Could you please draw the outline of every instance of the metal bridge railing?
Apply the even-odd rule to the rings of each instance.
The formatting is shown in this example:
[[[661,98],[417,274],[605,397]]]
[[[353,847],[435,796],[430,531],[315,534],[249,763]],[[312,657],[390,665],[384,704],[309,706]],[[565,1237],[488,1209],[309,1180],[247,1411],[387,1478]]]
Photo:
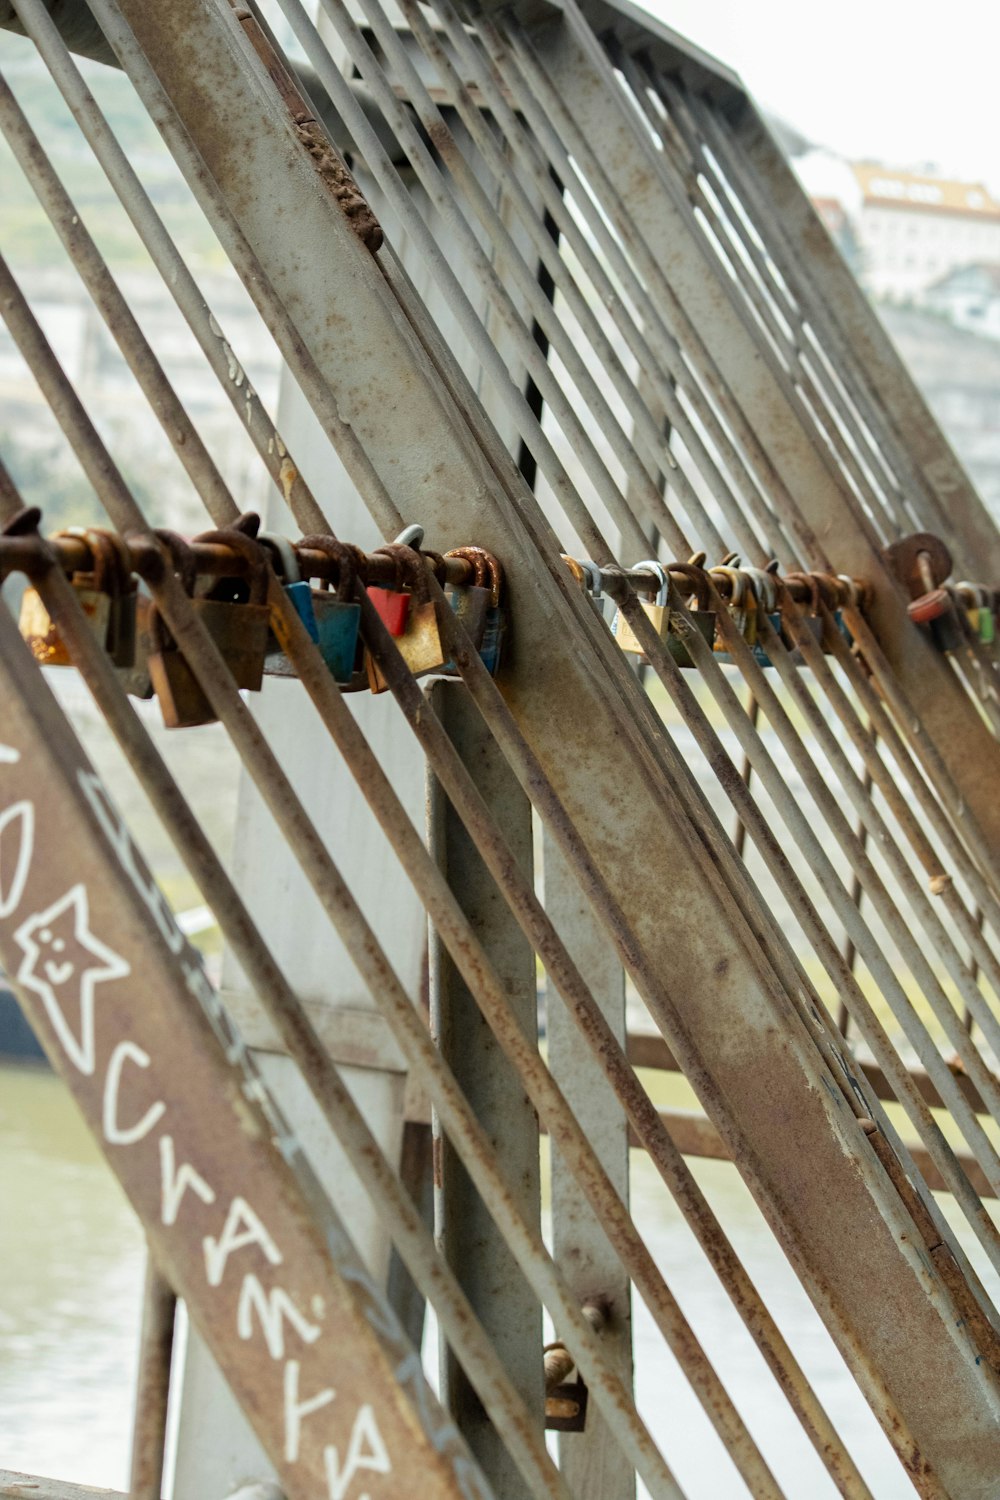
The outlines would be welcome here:
[[[140,505],[5,261],[0,263],[0,311],[53,413],[266,809],[276,891],[285,860],[311,893],[309,941],[340,952],[403,1056],[413,1121],[434,1120],[438,1155],[437,1246],[385,1142],[344,1081],[357,1059],[334,1018],[319,1023],[289,975],[299,956],[250,904],[248,869],[223,865],[178,789],[7,472],[0,469],[0,513],[55,625],[218,922],[244,979],[356,1176],[449,1348],[436,1396],[378,1276],[372,1275],[260,1068],[181,933],[2,611],[0,953],[145,1222],[153,1253],[250,1418],[288,1497],[370,1495],[706,1495],[704,1472],[675,1466],[669,1413],[634,1401],[628,1328],[633,1289],[705,1412],[707,1439],[731,1460],[728,1494],[876,1494],[684,1156],[690,1146],[734,1160],[919,1494],[977,1500],[996,1484],[999,1234],[984,1196],[1000,1197],[1000,1011],[996,647],[960,631],[937,645],[907,614],[907,596],[944,583],[934,537],[898,550],[908,532],[934,533],[971,576],[996,578],[996,533],[830,256],[738,82],[626,7],[508,9],[322,0],[318,20],[295,0],[261,10],[209,0],[92,0],[91,10],[254,301],[344,473],[303,461],[262,403],[41,0],[10,0],[255,447],[276,515],[308,537],[356,537],[344,519],[358,495],[386,540],[415,520],[442,551],[474,540],[502,560],[510,597],[509,649],[495,681],[427,568],[424,588],[443,653],[465,684],[418,685],[360,579],[353,580],[365,644],[431,777],[431,832],[418,829],[386,756],[388,708],[348,706],[273,567],[266,569],[270,625],[301,683],[284,726],[243,698],[158,528],[171,519]],[[235,496],[53,166],[43,130],[0,83],[0,127],[241,576],[258,556]],[[783,1478],[784,1453],[727,1389],[725,1340],[696,1333],[697,1322],[628,1207],[628,1135],[643,1148],[762,1357],[773,1392],[813,1447],[805,1486]],[[429,1030],[390,923],[377,922],[340,866],[355,853],[324,819],[330,786],[357,788],[431,926]],[[541,1307],[587,1388],[587,1425],[546,1448]],[[701,569],[733,550],[760,571],[775,557],[787,579],[779,625],[760,609],[753,641],[740,608],[741,571]],[[652,553],[673,566],[668,608],[695,670],[683,670],[628,577]],[[667,1065],[683,1072],[706,1112],[694,1132],[659,1109],[637,1068]],[[150,1400],[132,1481],[137,1495],[159,1495],[162,1401]],[[590,594],[598,579],[644,653],[641,682]],[[291,736],[321,735],[323,793],[303,791]],[[538,1127],[553,1143],[553,1247],[541,1234]],[[81,957],[40,967],[54,927],[71,914]],[[536,964],[545,974],[550,1046],[537,1047]],[[714,642],[698,629],[686,577],[716,621]],[[646,1035],[626,1036],[625,974]],[[308,59],[296,77],[267,19]],[[867,602],[836,594],[836,574],[864,580]],[[532,869],[532,817],[544,827],[541,870]],[[586,563],[582,589],[560,555]]]

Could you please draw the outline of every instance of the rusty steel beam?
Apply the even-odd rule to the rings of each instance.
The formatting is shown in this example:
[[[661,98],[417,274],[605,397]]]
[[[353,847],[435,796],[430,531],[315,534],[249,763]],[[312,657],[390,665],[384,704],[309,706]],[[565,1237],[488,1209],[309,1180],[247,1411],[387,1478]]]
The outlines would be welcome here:
[[[671,975],[671,993],[658,995],[655,1013],[923,1495],[959,1494],[978,1500],[995,1442],[1000,1401],[991,1371],[977,1365],[944,1285],[919,1251],[903,1204],[757,945],[756,939],[677,798],[648,760],[638,699],[611,642],[596,638],[567,580],[542,556],[553,540],[475,408],[473,399],[398,276],[390,253],[375,264],[318,178],[233,17],[195,0],[170,0],[155,8],[127,0],[121,8],[200,150],[202,167],[191,183],[200,197],[221,193],[294,319],[304,352],[329,383],[395,504],[426,523],[431,544],[462,530],[498,553],[506,565],[519,626],[505,689],[540,760],[629,922],[621,934],[648,976]],[[524,649],[561,626],[582,636],[569,656]],[[565,724],[586,723],[586,745],[568,755]],[[893,1288],[893,1310],[873,1300],[873,1286]],[[669,914],[649,894],[665,885],[672,891]],[[629,772],[623,796],[622,757]]]
[[[104,789],[78,746],[8,612],[0,610],[0,788],[0,955],[29,1017],[147,1229],[154,1255],[187,1307],[273,1462],[289,1500],[314,1500],[318,1492],[395,1498],[403,1475],[420,1470],[423,1495],[452,1499],[490,1494],[453,1425],[439,1408],[387,1302],[359,1260],[345,1230],[317,1189],[297,1142],[273,1105],[240,1039],[231,1028],[195,951],[187,944]]]

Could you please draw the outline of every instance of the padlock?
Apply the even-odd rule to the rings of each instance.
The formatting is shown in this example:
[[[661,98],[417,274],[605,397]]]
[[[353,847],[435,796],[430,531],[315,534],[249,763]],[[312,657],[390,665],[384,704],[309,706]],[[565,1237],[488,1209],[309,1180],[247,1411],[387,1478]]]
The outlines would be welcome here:
[[[716,631],[716,612],[710,608],[710,597],[707,577],[701,566],[701,562],[694,559],[687,563],[671,563],[669,571],[687,578],[691,586],[685,601],[691,625],[677,609],[671,609],[669,634],[667,644],[671,657],[681,668],[691,668],[697,665],[690,652],[686,637],[691,633],[691,627],[704,641],[709,648],[713,647]],[[690,607],[693,599],[696,607]]]
[[[148,596],[137,593],[135,604],[135,636],[133,665],[129,668],[118,668],[118,676],[122,687],[129,695],[142,700],[150,700],[154,695],[149,669],[149,654],[151,642],[151,621],[152,601]]]
[[[765,617],[772,630],[780,631],[780,616],[777,605],[778,596],[777,587],[773,573],[758,568],[748,567],[743,570],[747,577],[748,585],[754,596],[757,608],[757,626],[752,650],[758,664],[766,668],[774,665],[761,639],[761,617]]]
[[[269,549],[280,563],[281,580],[284,591],[313,642],[319,642],[309,583],[303,580],[295,548],[289,540],[276,532],[259,532],[256,540]],[[293,665],[271,631],[268,637],[268,649],[265,657],[264,672],[267,676],[293,677],[297,675]]]
[[[964,582],[956,585],[956,592],[965,607],[968,620],[973,633],[982,644],[991,645],[995,639],[995,623],[991,603],[991,591],[978,584]]]
[[[430,596],[425,563],[421,554],[401,544],[391,544],[376,550],[396,557],[403,572],[409,575],[412,591],[404,633],[396,638],[396,646],[412,675],[417,676],[444,669],[446,656],[437,621],[436,608]],[[388,684],[370,651],[366,651],[365,662],[372,694],[386,691]]]
[[[325,664],[339,686],[350,685],[356,669],[359,643],[361,608],[357,598],[357,574],[358,550],[330,536],[314,535],[303,538],[300,545],[303,549],[323,552],[338,563],[338,582],[336,592],[326,587],[310,592],[317,632],[317,645]]]
[[[367,591],[368,597],[379,614],[390,635],[397,639],[402,637],[406,630],[411,600],[411,595],[400,590],[391,590],[376,586],[368,586]]]
[[[657,636],[666,644],[668,640],[670,628],[669,589],[669,574],[657,559],[647,559],[636,563],[630,572],[645,572],[651,574],[657,581],[657,592],[654,600],[640,600],[641,608],[648,618]],[[621,649],[630,654],[640,657],[643,662],[648,662],[645,650],[625,616],[619,608],[615,615],[612,626],[612,632]]]
[[[803,630],[807,631],[819,645],[822,641],[823,627],[823,619],[819,612],[821,596],[816,577],[811,573],[794,571],[786,574],[782,581],[785,585],[796,583],[803,587],[808,593],[808,605],[798,604],[798,620]],[[788,648],[790,661],[796,665],[803,665],[805,659],[784,618],[783,611],[782,630],[782,637]]]
[[[227,577],[216,580],[207,594],[192,598],[192,606],[223,657],[237,687],[257,691],[261,686],[268,638],[267,569],[257,542],[240,531],[233,530],[204,533],[195,540],[227,546],[247,559],[248,578]],[[190,727],[215,721],[216,715],[187,660],[168,631],[158,608],[154,607],[150,615],[151,648],[149,654],[150,677],[167,728]],[[190,592],[193,576],[192,553],[181,538],[160,531],[158,535],[169,543],[186,592]]]
[[[496,676],[500,664],[506,630],[506,612],[503,599],[503,571],[497,558],[485,549],[475,546],[455,549],[446,555],[462,557],[474,564],[476,592],[485,587],[486,593],[486,606],[484,627],[479,640],[475,642],[481,658],[491,676]]]
[[[749,592],[745,575],[737,568],[726,562],[708,570],[717,590],[727,602],[727,611],[738,633],[745,638],[748,622],[747,599]],[[722,633],[718,632],[712,647],[720,660],[731,662],[732,658]],[[725,581],[729,583],[728,598],[720,585]]]
[[[445,589],[446,598],[477,652],[481,648],[486,627],[487,613],[490,603],[490,591],[483,550],[478,548],[471,547],[454,549],[445,554],[445,558],[460,558],[469,562],[473,571],[473,583],[464,586],[450,585]],[[454,671],[453,665],[449,663],[449,670]]]
[[[237,528],[201,533],[194,541],[228,547],[245,558],[247,565],[246,575],[216,578],[204,594],[194,596],[194,607],[224,658],[238,688],[260,691],[269,635],[268,578],[266,555],[253,537]]]
[[[857,582],[851,575],[842,574],[836,576],[846,593],[846,607],[853,610],[857,610],[861,604]],[[854,638],[844,616],[843,607],[839,605],[834,612],[834,623],[848,646],[853,647],[854,643]]]
[[[182,652],[172,637],[156,603],[151,603],[146,615],[145,626],[148,633],[147,661],[150,684],[158,701],[165,728],[193,727],[217,721],[216,715]],[[170,549],[173,570],[179,578],[185,593],[191,596],[196,582],[193,552],[183,537],[167,530],[157,530],[157,538]]]
[[[149,639],[148,666],[151,685],[159,704],[164,725],[167,729],[193,727],[217,721],[216,715],[183,654],[170,634],[158,607],[153,603],[148,614]]]
[[[483,551],[490,591],[490,598],[480,655],[490,675],[495,677],[500,667],[506,634],[507,616],[503,594],[504,581],[502,568],[497,558],[491,553]]]
[[[69,577],[80,606],[101,648],[106,650],[111,612],[111,597],[107,587],[109,565],[112,555],[109,548],[101,546],[96,549],[92,547],[94,566],[92,570],[75,572]],[[28,586],[23,595],[19,619],[19,629],[37,661],[48,666],[72,666],[72,659],[64,641],[36,589]],[[86,533],[79,529],[56,532],[55,537],[70,535],[76,538],[86,539]]]
[[[111,603],[106,640],[106,650],[114,666],[122,672],[133,668],[135,661],[137,629],[137,582],[131,572],[131,557],[125,542],[113,531],[102,528],[90,528],[84,533],[92,548],[101,548],[108,558],[107,585]]]

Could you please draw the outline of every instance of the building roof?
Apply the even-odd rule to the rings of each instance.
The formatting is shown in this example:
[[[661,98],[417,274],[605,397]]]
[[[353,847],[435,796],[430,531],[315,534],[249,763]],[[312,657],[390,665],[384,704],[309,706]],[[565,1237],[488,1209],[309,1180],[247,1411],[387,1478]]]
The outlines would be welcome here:
[[[1000,221],[1000,204],[981,183],[969,183],[891,169],[875,163],[851,163],[851,169],[861,189],[864,206],[894,207],[903,210],[972,217]]]
[[[975,262],[952,268],[929,287],[930,292],[963,287],[972,282],[994,295],[1000,297],[1000,262]]]

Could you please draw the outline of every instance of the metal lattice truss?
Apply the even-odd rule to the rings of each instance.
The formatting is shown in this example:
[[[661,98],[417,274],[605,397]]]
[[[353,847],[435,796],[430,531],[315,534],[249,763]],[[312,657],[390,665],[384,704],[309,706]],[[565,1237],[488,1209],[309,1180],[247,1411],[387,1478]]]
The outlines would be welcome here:
[[[6,614],[0,610],[0,952],[145,1223],[156,1260],[227,1377],[292,1500],[509,1495],[708,1495],[672,1468],[670,1416],[634,1402],[626,1331],[634,1289],[732,1461],[729,1495],[873,1494],[697,1181],[635,1065],[681,1069],[833,1338],[917,1494],[975,1500],[997,1493],[1000,1234],[984,1199],[1000,1196],[1000,817],[996,648],[972,643],[944,655],[912,621],[884,549],[912,531],[936,534],[968,577],[998,580],[999,537],[737,80],[626,3],[507,8],[320,0],[318,20],[297,0],[267,10],[215,0],[99,0],[47,9],[41,0],[0,0],[38,49],[301,533],[351,535],[345,516],[358,495],[386,540],[419,521],[432,548],[476,541],[503,561],[512,617],[509,653],[496,683],[452,622],[448,643],[465,685],[417,686],[368,605],[364,631],[437,788],[429,843],[388,775],[374,716],[349,709],[272,575],[271,620],[302,681],[295,700],[364,796],[431,924],[438,1046],[383,930],[377,935],[273,732],[240,693],[173,570],[148,575],[159,605],[315,900],[317,945],[332,928],[443,1138],[443,1242],[436,1247],[383,1145],[346,1088],[330,1044],[176,786],[57,568],[37,584],[98,704],[193,874],[282,1049],[293,1059],[439,1326],[454,1363],[438,1404],[381,1283],[368,1271]],[[239,359],[62,39],[126,70],[344,470],[313,484],[234,364]],[[716,591],[711,598],[731,666],[693,631],[683,673],[616,568],[733,550],[750,564],[862,577],[870,605],[843,611],[854,650],[819,599],[826,650],[794,604],[783,637],[761,621],[766,670]],[[726,1348],[698,1338],[628,1208],[626,1128],[647,1154],[763,1357],[761,1372],[814,1448],[810,1481],[793,1492],[726,1389]],[[0,85],[0,126],[215,527],[230,527],[242,510],[48,157],[46,136]],[[121,535],[148,536],[170,518],[142,511],[5,262],[0,310],[69,444]],[[540,1305],[589,1393],[588,1429],[545,1448]],[[596,561],[649,659],[644,685],[561,556]],[[497,1302],[477,1281],[461,1219],[486,1207],[489,1274],[523,1290]],[[555,1250],[539,1231],[536,1115],[554,1145]],[[69,922],[80,985],[72,1018],[44,946]],[[548,982],[549,1048],[541,1054],[534,1032],[536,955]],[[544,904],[531,869],[531,811],[544,828]],[[647,1033],[626,1038],[623,973]],[[617,1290],[595,1325],[588,1274]],[[7,478],[0,496],[8,522],[23,502]],[[267,21],[295,48],[295,80]],[[578,1231],[601,1270],[579,1269]]]

